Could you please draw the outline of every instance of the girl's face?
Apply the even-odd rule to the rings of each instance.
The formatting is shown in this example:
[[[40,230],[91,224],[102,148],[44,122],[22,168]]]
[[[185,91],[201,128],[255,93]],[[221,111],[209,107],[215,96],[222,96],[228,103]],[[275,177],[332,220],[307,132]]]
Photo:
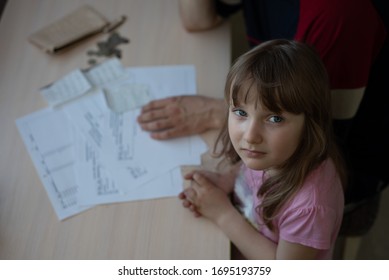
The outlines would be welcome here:
[[[273,172],[293,154],[299,145],[304,125],[304,114],[297,115],[286,112],[280,114],[276,114],[268,110],[252,98],[253,94],[249,93],[249,97],[246,103],[239,104],[230,106],[228,122],[229,135],[234,148],[242,160],[248,168],[256,170],[267,170]]]

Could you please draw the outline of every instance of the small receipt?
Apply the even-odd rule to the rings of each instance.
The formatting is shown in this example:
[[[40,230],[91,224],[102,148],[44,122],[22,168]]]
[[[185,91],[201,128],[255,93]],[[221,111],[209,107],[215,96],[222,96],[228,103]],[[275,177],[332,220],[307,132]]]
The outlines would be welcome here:
[[[100,87],[116,81],[121,79],[125,77],[125,73],[124,68],[121,63],[117,58],[112,58],[85,71],[86,76],[93,86]]]
[[[41,93],[48,103],[52,107],[59,105],[77,97],[81,96],[88,92],[92,87],[89,82],[80,70],[76,70],[66,75],[66,76],[61,79],[57,81],[52,84],[41,89]]]
[[[136,109],[148,103],[152,99],[150,93],[149,86],[145,84],[129,83],[124,83],[119,85],[106,88],[104,90],[107,103],[110,109],[117,113],[121,113]]]

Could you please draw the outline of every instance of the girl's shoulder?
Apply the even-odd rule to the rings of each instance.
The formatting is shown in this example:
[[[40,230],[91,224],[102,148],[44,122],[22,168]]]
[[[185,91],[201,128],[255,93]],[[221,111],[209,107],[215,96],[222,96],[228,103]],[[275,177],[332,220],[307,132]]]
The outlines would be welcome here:
[[[320,164],[317,168],[310,173],[299,190],[291,200],[291,206],[308,208],[313,207],[332,207],[338,208],[339,204],[343,202],[343,190],[340,178],[336,170],[336,167],[331,159],[327,159]]]

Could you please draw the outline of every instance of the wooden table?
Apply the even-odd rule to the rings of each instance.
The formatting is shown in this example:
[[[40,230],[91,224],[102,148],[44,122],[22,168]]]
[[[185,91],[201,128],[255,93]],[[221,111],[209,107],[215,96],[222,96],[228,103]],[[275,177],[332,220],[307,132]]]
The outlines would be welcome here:
[[[87,67],[87,51],[96,47],[96,42],[106,38],[100,35],[63,54],[54,56],[46,54],[36,47],[28,43],[27,38],[32,32],[74,10],[84,3],[89,3],[108,18],[113,19],[126,13],[128,20],[118,31],[132,41],[129,45],[121,45],[123,66],[143,66],[175,64],[195,64],[197,71],[198,94],[222,97],[223,88],[230,61],[229,27],[225,25],[211,31],[192,34],[185,31],[180,23],[177,0],[89,0],[28,0],[8,0],[0,24],[0,144],[0,259],[229,259],[229,241],[217,227],[204,219],[197,219],[181,206],[179,199],[172,198],[114,204],[99,206],[63,221],[58,220],[15,125],[15,119],[46,107],[46,103],[39,93],[39,88],[56,80],[72,70]]]

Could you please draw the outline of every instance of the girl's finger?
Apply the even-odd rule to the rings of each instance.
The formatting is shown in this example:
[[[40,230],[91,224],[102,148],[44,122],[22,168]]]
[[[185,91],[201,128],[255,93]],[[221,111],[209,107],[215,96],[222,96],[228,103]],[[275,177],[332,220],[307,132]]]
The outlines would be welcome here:
[[[201,174],[197,172],[193,174],[193,179],[195,183],[197,183],[198,184],[193,184],[193,189],[196,190],[197,190],[198,187],[205,187],[207,188],[212,187],[214,186],[212,182],[207,179],[206,177]]]

